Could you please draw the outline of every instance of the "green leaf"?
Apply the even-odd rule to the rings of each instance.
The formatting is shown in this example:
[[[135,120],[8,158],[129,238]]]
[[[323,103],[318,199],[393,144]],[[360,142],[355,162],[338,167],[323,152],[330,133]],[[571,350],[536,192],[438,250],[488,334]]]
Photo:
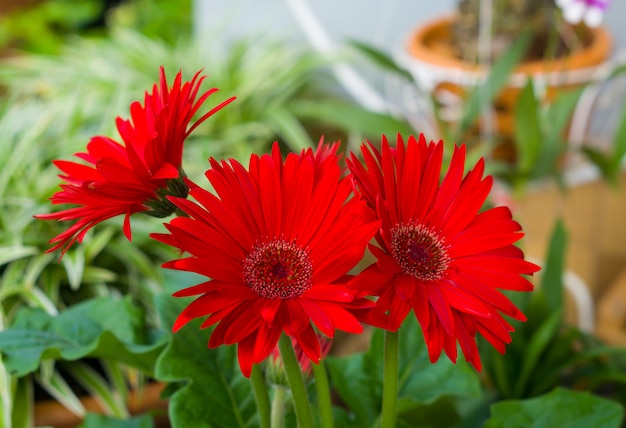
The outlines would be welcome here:
[[[79,425],[79,428],[153,428],[154,424],[151,416],[147,414],[128,419],[120,419],[98,414],[89,413],[81,425]]]
[[[529,78],[517,101],[515,112],[515,134],[516,146],[519,159],[518,164],[519,171],[523,174],[527,174],[532,168],[539,154],[541,142],[541,132],[539,122],[539,105],[536,97],[532,79]]]
[[[588,392],[577,392],[561,388],[557,388],[551,392],[540,397],[526,400],[511,400],[499,402],[491,406],[491,418],[485,423],[485,428],[525,428],[529,427],[538,428],[586,428],[591,427],[618,428],[623,418],[624,410],[620,404],[594,395]]]
[[[584,88],[579,88],[566,91],[562,91],[550,105],[546,113],[541,118],[541,125],[543,137],[540,153],[531,174],[535,177],[542,177],[554,170],[556,164],[559,157],[568,149],[565,132],[575,108]]]
[[[605,153],[592,147],[587,146],[583,146],[581,149],[588,159],[599,169],[603,176],[605,178],[610,181],[614,181],[615,177],[613,176],[614,172],[612,163],[613,159]]]
[[[302,125],[294,115],[287,108],[277,107],[267,112],[267,120],[274,127],[275,131],[285,139],[285,141],[291,150],[298,152],[304,149],[314,146],[313,142]]]
[[[553,339],[558,332],[562,324],[562,310],[559,309],[552,313],[540,326],[534,333],[528,343],[521,368],[514,389],[514,397],[522,397],[528,386],[528,382],[542,355]]]
[[[387,53],[371,45],[355,40],[349,40],[348,44],[354,48],[375,64],[384,70],[389,71],[409,80],[412,80],[412,76],[410,72],[398,65],[396,61],[391,58]]]
[[[553,229],[550,239],[546,261],[541,273],[541,290],[544,296],[549,309],[552,311],[560,310],[563,306],[563,276],[565,260],[565,253],[567,246],[567,233],[562,219],[558,219]]]
[[[366,353],[360,353],[345,357],[327,357],[326,362],[332,384],[355,417],[359,426],[371,426],[378,416],[380,412],[382,400],[382,381],[383,333],[378,329],[373,332],[370,347]]]
[[[380,137],[382,133],[390,136],[394,136],[398,133],[405,135],[409,135],[414,132],[408,123],[404,121],[385,114],[375,113],[353,104],[347,102],[335,100],[321,100],[317,101],[295,101],[290,104],[289,108],[295,115],[303,119],[308,119],[317,121],[334,126],[340,129],[351,131],[356,130],[370,137]]]
[[[201,428],[206,427],[219,427],[230,428],[251,426],[256,423],[255,404],[250,382],[241,373],[237,362],[235,346],[223,346],[213,350],[207,348],[210,329],[200,329],[201,320],[196,320],[191,322],[171,337],[170,342],[158,359],[156,367],[156,379],[168,382],[185,382],[184,386],[171,395],[169,405],[169,414],[173,426]],[[157,296],[157,307],[164,326],[171,326],[188,300],[174,298],[167,294]]]
[[[423,418],[424,414],[436,414],[438,407],[443,405],[441,399],[454,396],[476,397],[480,396],[480,382],[476,373],[464,362],[455,365],[444,356],[436,363],[430,363],[427,350],[422,338],[420,328],[414,316],[408,315],[399,332],[399,402],[402,406],[403,411],[413,419]],[[377,328],[373,333],[370,347],[367,352],[344,357],[330,357],[326,359],[331,380],[339,395],[354,415],[360,426],[371,426],[377,419],[382,405],[382,360],[384,343],[383,332]],[[447,414],[444,421],[450,421],[455,415]]]
[[[531,40],[531,33],[525,33],[522,37],[518,38],[509,49],[504,52],[495,62],[489,74],[481,85],[472,90],[468,100],[464,107],[464,111],[456,133],[452,141],[458,141],[462,140],[464,135],[473,125],[481,113],[493,100],[497,96],[507,83],[510,75],[516,66],[522,59],[528,47]]]
[[[15,379],[16,387],[13,396],[13,405],[11,418],[12,428],[30,428],[34,426],[34,422],[33,417],[34,413],[33,394],[33,383],[31,378],[21,378],[19,379]],[[3,409],[3,411],[7,411],[9,409]]]
[[[149,373],[153,371],[155,361],[167,337],[163,335],[148,339],[144,324],[144,310],[134,306],[130,299],[115,299],[111,297],[103,297],[89,300],[71,307],[55,317],[37,309],[25,308],[20,310],[13,325],[5,331],[0,332],[0,346],[6,366],[12,375],[21,376],[35,371],[43,359],[75,360],[86,357],[101,357],[124,363]]]
[[[475,371],[461,359],[458,364],[454,364],[444,355],[434,364],[430,362],[426,345],[425,345],[419,325],[414,317],[410,314],[404,322],[400,332],[400,371],[399,390],[400,398],[405,397],[410,399],[417,403],[432,403],[443,397],[452,396],[478,397],[480,393],[480,381]]]
[[[624,103],[621,114],[618,127],[614,136],[612,147],[614,148],[610,164],[610,168],[609,170],[610,174],[609,178],[615,181],[620,170],[621,162],[626,152],[626,103]]]
[[[416,404],[407,399],[400,400],[398,404],[398,427],[410,428],[414,427],[427,428],[443,428],[457,426],[460,420],[457,409],[453,400],[448,397],[444,397],[428,405],[422,404]]]

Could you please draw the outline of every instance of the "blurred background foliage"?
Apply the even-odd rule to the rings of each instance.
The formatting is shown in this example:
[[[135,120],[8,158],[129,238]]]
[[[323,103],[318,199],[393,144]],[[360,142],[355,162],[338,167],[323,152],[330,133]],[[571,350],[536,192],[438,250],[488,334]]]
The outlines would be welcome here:
[[[78,0],[44,0],[3,4],[0,22],[0,152],[11,154],[0,158],[0,331],[5,330],[0,348],[14,356],[0,364],[0,427],[32,427],[34,398],[53,398],[82,418],[87,412],[78,395],[89,391],[109,416],[128,419],[130,412],[122,398],[154,376],[156,357],[168,339],[169,326],[162,326],[154,297],[163,291],[164,279],[159,265],[177,254],[148,238],[148,233],[159,230],[162,221],[145,216],[133,217],[133,243],[128,242],[121,232],[120,221],[113,220],[97,226],[59,262],[57,254],[46,254],[47,241],[68,227],[64,224],[33,219],[33,215],[56,209],[48,200],[60,185],[53,159],[75,159],[72,154],[83,151],[92,135],[106,135],[119,140],[115,125],[116,116],[128,118],[130,102],[141,99],[158,79],[159,67],[163,65],[171,82],[180,69],[187,80],[199,69],[208,76],[202,88],[218,87],[220,91],[210,97],[200,114],[233,95],[238,100],[202,124],[186,142],[184,166],[189,177],[202,184],[209,157],[245,159],[253,152],[264,152],[276,140],[294,151],[316,144],[324,131],[326,140],[340,139],[346,144],[357,144],[366,136],[375,137],[382,133],[410,132],[410,127],[402,120],[362,109],[343,94],[326,71],[330,61],[292,42],[263,36],[249,36],[223,43],[217,29],[209,40],[192,37],[191,1],[141,0],[112,1]],[[90,313],[103,313],[109,308],[116,308],[111,321],[124,319],[139,332],[129,336],[122,325],[88,317]],[[57,313],[88,327],[78,332],[55,327]],[[111,355],[101,343],[111,343],[120,349],[119,355]],[[78,349],[64,347],[69,341],[80,345]],[[37,365],[23,366],[34,357]],[[87,363],[64,363],[69,358]],[[99,421],[88,417],[85,426]],[[27,357],[20,352],[36,349]]]

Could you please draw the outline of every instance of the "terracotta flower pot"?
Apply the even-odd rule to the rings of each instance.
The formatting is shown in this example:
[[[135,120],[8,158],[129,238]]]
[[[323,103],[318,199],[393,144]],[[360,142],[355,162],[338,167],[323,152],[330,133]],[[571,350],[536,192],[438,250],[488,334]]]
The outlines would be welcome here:
[[[464,61],[457,56],[454,51],[451,26],[455,18],[448,16],[431,21],[415,29],[410,35],[405,53],[399,59],[412,74],[420,87],[428,91],[450,111],[458,110],[468,90],[484,79],[486,73],[484,68]],[[562,89],[588,83],[599,77],[599,67],[606,63],[611,53],[612,41],[610,34],[604,27],[590,29],[590,41],[586,46],[568,56],[552,60],[545,60],[526,62],[518,65],[510,79],[509,85],[497,98],[494,104],[495,119],[494,123],[495,131],[500,135],[513,135],[513,114],[517,96],[529,77],[533,78],[538,88],[545,88],[546,100],[552,99],[556,93]],[[450,114],[444,121],[454,122],[454,114]]]

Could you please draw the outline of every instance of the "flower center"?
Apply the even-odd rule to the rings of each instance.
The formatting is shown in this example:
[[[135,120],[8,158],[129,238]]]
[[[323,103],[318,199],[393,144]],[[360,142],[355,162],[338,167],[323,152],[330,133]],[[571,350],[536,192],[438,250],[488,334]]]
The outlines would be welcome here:
[[[392,256],[400,267],[403,273],[414,277],[421,280],[437,280],[441,278],[448,267],[450,260],[444,239],[431,229],[419,224],[410,223],[405,225],[401,223],[394,226],[391,230],[391,250]]]
[[[290,299],[298,297],[312,286],[312,278],[313,268],[307,251],[299,247],[293,242],[276,239],[269,242],[258,244],[246,258],[243,263],[245,284],[263,298],[273,298]]]

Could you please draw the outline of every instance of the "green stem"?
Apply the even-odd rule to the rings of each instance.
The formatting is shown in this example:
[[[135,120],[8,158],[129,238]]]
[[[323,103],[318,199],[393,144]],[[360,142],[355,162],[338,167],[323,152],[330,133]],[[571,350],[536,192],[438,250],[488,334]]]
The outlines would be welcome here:
[[[250,378],[254,393],[257,406],[260,423],[261,428],[270,428],[270,405],[268,392],[262,370],[259,364],[255,364],[252,369],[251,378]]]
[[[286,388],[279,385],[274,385],[274,395],[272,403],[271,414],[271,428],[284,428],[285,416],[285,408]]]
[[[396,424],[397,412],[398,378],[398,332],[385,331],[383,378],[382,416],[381,428],[395,428]]]
[[[313,428],[313,421],[312,414],[303,376],[293,348],[291,340],[287,335],[283,334],[280,338],[278,343],[280,352],[283,362],[289,386],[291,391],[295,410],[299,428]]]
[[[315,381],[320,416],[321,426],[323,428],[333,428],[334,424],[333,413],[330,395],[330,390],[327,373],[325,367],[325,363],[322,359],[319,364],[312,364]]]

